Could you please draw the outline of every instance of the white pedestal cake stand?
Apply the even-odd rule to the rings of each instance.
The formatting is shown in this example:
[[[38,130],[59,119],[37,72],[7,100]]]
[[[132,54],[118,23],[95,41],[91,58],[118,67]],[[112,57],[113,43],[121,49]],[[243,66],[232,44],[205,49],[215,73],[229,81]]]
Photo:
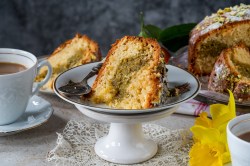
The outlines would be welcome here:
[[[168,84],[169,88],[184,84],[188,81],[190,85],[190,90],[176,98],[169,98],[169,101],[165,104],[150,109],[136,110],[121,110],[109,108],[105,106],[81,100],[80,97],[69,96],[65,96],[59,93],[58,88],[66,84],[70,81],[78,82],[81,80],[99,63],[96,63],[91,63],[81,66],[73,68],[61,74],[55,79],[54,86],[54,91],[59,97],[68,102],[73,104],[84,114],[94,119],[106,122],[111,123],[110,129],[108,135],[97,141],[95,148],[97,155],[106,160],[111,162],[123,164],[130,164],[142,162],[149,159],[155,155],[157,151],[157,145],[152,141],[145,138],[142,131],[142,127],[141,123],[151,121],[165,117],[169,115],[175,111],[178,105],[194,97],[198,94],[200,87],[199,80],[191,74],[184,70],[174,66],[166,65],[168,69]],[[88,80],[89,85],[93,84],[95,77],[93,77]]]
[[[95,145],[95,151],[97,155],[105,160],[115,163],[126,164],[133,164],[142,162],[147,160],[151,158],[156,154],[157,150],[157,144],[152,141],[145,138],[142,130],[142,126],[141,122],[146,122],[156,120],[167,116],[173,113],[177,108],[177,106],[161,111],[127,115],[110,114],[89,110],[79,105],[75,105],[77,109],[81,111],[85,115],[97,120],[111,123],[110,128],[108,135],[98,140]]]

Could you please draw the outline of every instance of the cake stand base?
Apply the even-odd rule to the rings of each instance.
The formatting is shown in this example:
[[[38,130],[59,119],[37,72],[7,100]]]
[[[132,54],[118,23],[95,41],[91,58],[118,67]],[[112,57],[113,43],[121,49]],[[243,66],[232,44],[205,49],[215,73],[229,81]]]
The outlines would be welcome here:
[[[95,146],[95,151],[97,155],[103,159],[114,163],[125,164],[133,164],[142,162],[147,160],[151,158],[156,154],[157,150],[157,145],[151,140],[146,139],[144,136],[141,123],[156,120],[168,116],[174,112],[178,107],[177,106],[160,111],[154,111],[147,113],[143,113],[131,115],[121,114],[109,114],[101,112],[90,110],[78,105],[75,105],[77,109],[87,116],[88,116],[94,119],[106,122],[111,123],[108,135],[98,140]]]
[[[156,153],[158,148],[157,149],[157,144],[150,140],[145,139],[143,134],[142,127],[141,123],[135,123],[137,124],[129,123],[111,123],[109,133],[108,135],[98,140],[96,144],[95,145],[95,151],[97,155],[105,160],[115,163],[124,164],[133,164],[142,162],[147,160],[153,157]]]

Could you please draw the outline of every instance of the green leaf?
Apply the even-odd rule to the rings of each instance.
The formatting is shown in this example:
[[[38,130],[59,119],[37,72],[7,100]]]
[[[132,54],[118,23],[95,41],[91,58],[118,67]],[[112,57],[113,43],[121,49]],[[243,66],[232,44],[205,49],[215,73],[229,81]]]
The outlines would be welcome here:
[[[189,34],[191,31],[196,25],[196,23],[187,23],[189,24],[184,24],[176,25],[171,27],[165,28],[167,29],[162,30],[159,36],[158,41],[159,41],[166,47],[171,51],[175,52],[176,51],[180,48],[188,44],[189,36]]]
[[[138,36],[143,37],[149,37],[153,38],[158,39],[161,31],[161,29],[153,25],[144,25],[144,17],[143,12],[140,12],[140,20],[141,30]]]
[[[159,40],[163,42],[164,41],[169,40],[180,37],[189,35],[190,31],[195,27],[196,23],[189,23],[187,24],[183,24],[177,25],[170,27],[167,28],[163,30],[160,34],[160,36]]]
[[[162,43],[163,45],[171,51],[175,52],[176,51],[182,47],[186,45],[188,45],[189,35],[190,31],[196,26],[196,23],[192,23],[176,25],[171,27],[166,28],[163,30],[162,31],[159,27],[152,25],[145,25],[144,22],[143,14],[144,13],[140,12],[140,18],[141,32],[140,30],[139,36],[143,37],[147,37],[154,38],[158,40],[158,42]]]
[[[154,38],[158,40],[160,36],[160,34],[162,31],[159,27],[152,25],[145,25],[144,27],[144,31],[145,31],[148,37]]]

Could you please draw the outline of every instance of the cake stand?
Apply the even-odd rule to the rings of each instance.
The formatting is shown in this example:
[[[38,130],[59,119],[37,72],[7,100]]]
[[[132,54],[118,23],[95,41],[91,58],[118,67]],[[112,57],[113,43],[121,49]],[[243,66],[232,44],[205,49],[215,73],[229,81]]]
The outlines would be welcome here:
[[[145,138],[142,129],[142,122],[146,122],[156,120],[167,116],[171,114],[176,110],[178,106],[173,107],[165,110],[149,113],[141,114],[125,115],[121,115],[109,114],[98,112],[91,110],[85,108],[80,105],[75,105],[78,110],[84,114],[89,117],[97,120],[106,122],[111,123],[108,135],[98,140],[95,145],[95,151],[98,156],[108,161],[115,163],[126,164],[130,164],[139,163],[147,160],[153,157],[156,153],[158,148],[156,143],[151,140]]]
[[[151,140],[145,138],[142,129],[142,122],[146,122],[155,120],[171,115],[178,107],[178,105],[188,100],[193,98],[198,94],[200,87],[200,83],[193,75],[182,69],[171,65],[165,65],[168,69],[168,78],[169,82],[167,86],[172,87],[183,84],[187,82],[190,84],[190,90],[176,98],[170,98],[166,104],[155,107],[154,108],[138,110],[132,110],[116,109],[110,108],[104,105],[96,104],[86,101],[81,100],[80,97],[70,96],[65,96],[59,93],[58,88],[66,84],[71,80],[77,82],[83,79],[98,63],[92,63],[73,68],[59,75],[54,82],[54,90],[57,95],[64,100],[75,105],[77,109],[88,117],[101,121],[111,123],[108,135],[98,140],[95,145],[95,150],[96,154],[105,160],[116,163],[123,164],[133,164],[145,161],[153,157],[157,151],[157,145]],[[88,79],[89,85],[92,85],[95,77]]]

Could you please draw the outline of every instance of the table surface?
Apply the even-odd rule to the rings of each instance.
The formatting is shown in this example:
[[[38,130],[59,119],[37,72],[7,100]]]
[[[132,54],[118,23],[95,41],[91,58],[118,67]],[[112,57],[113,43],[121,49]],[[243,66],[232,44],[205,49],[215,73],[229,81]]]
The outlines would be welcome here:
[[[67,103],[58,97],[54,95],[42,94],[40,93],[37,95],[50,102],[54,110],[54,113],[46,123],[36,128],[31,129],[23,132],[8,136],[0,137],[0,154],[1,166],[10,165],[18,165],[32,166],[55,165],[55,164],[46,160],[46,156],[49,151],[53,149],[56,145],[57,135],[56,133],[61,133],[69,120],[77,120],[90,119],[83,114],[74,107],[74,105]],[[192,116],[176,114],[172,114],[171,116],[155,121],[148,123],[154,123],[166,127],[170,129],[189,129],[193,125],[194,121],[194,117]],[[94,120],[90,120],[94,123],[101,123]]]

